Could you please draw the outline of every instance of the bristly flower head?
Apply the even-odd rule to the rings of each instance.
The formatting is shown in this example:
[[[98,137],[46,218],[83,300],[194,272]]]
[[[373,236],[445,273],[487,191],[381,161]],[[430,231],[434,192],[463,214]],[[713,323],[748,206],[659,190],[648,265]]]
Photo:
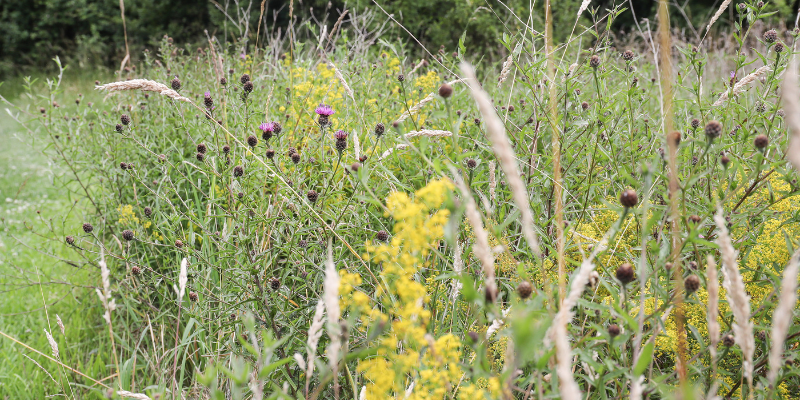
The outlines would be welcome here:
[[[346,140],[348,136],[348,133],[342,130],[338,130],[334,135],[334,137],[337,141],[340,140]]]
[[[204,105],[207,107],[205,108],[211,109],[213,106],[213,100],[209,91],[206,91],[204,94]]]
[[[273,122],[266,122],[261,124],[260,124],[258,128],[263,132],[262,137],[265,141],[271,138],[275,132],[275,125],[277,125]]]
[[[320,104],[315,110],[315,114],[321,115],[330,116],[334,114],[336,112],[329,106],[324,104]]]

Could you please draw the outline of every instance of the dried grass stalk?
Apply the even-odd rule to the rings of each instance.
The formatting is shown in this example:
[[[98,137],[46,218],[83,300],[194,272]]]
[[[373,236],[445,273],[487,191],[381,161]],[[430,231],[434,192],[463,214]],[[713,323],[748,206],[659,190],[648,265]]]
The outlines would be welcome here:
[[[62,320],[58,314],[56,314],[56,319],[58,327],[59,327],[62,334],[63,335],[65,335],[65,325],[64,325]]]
[[[580,17],[581,14],[587,9],[590,4],[591,0],[583,0],[579,9],[577,13],[576,17]]]
[[[540,252],[537,236],[533,228],[534,222],[532,211],[530,206],[527,188],[521,178],[517,166],[515,153],[506,134],[505,127],[496,112],[488,95],[480,86],[475,75],[474,69],[467,63],[461,63],[461,70],[486,124],[488,136],[492,143],[494,152],[504,172],[514,200],[522,215],[522,231],[533,253],[538,256]]]
[[[59,351],[57,342],[56,342],[51,334],[45,328],[44,331],[48,340],[51,350],[52,355],[55,359],[59,359]]]
[[[145,394],[129,392],[129,391],[120,390],[116,392],[120,397],[125,398],[139,400],[151,400],[151,398]]]
[[[789,139],[788,146],[786,153],[787,158],[792,164],[797,171],[800,171],[800,90],[798,90],[798,65],[797,58],[794,57],[784,73],[782,85],[782,100],[784,109],[786,113],[785,117],[788,129],[791,134]]]
[[[308,393],[310,382],[315,365],[316,349],[322,334],[322,329],[324,325],[324,319],[325,305],[323,301],[319,301],[317,305],[311,324],[309,328],[307,343],[308,351],[306,366],[306,393]]]
[[[95,87],[96,90],[103,90],[111,93],[120,91],[137,90],[156,92],[172,99],[185,102],[192,103],[190,99],[182,96],[179,93],[163,84],[154,81],[143,79],[132,79],[134,80],[115,82],[109,83]]]
[[[736,342],[741,348],[744,358],[743,367],[745,376],[751,389],[753,388],[753,360],[755,345],[753,334],[753,325],[750,319],[750,307],[749,298],[741,275],[738,268],[737,255],[726,227],[726,222],[720,210],[713,216],[719,232],[717,242],[720,248],[723,274],[723,286],[726,290],[726,295],[734,316],[734,322],[732,326]]]
[[[498,85],[502,84],[508,77],[510,73],[511,69],[513,65],[513,54],[512,54],[507,57],[507,58],[505,62],[503,63],[502,68],[500,75],[498,79]]]
[[[707,27],[707,34],[711,27],[717,20],[718,20],[727,8],[731,2],[731,0],[724,0],[720,7],[714,15],[710,21]]]
[[[708,297],[707,310],[708,330],[710,343],[709,350],[712,356],[712,360],[716,360],[716,348],[720,339],[720,327],[718,319],[719,285],[717,270],[717,266],[713,257],[708,254],[707,261],[707,287]]]
[[[463,247],[459,241],[456,241],[454,252],[453,261],[453,266],[454,270],[459,277],[462,274],[464,267],[462,256]],[[462,287],[462,283],[459,278],[455,278],[451,283],[452,289],[450,297],[451,302],[455,302]]]
[[[475,237],[475,242],[473,245],[473,252],[481,263],[485,277],[486,290],[494,290],[496,286],[495,281],[494,259],[489,242],[488,234],[484,229],[481,215],[469,189],[464,182],[460,175],[456,174],[455,177],[456,184],[461,192],[463,199],[466,203],[466,215],[469,222],[473,229]]]
[[[420,136],[432,138],[435,137],[452,137],[452,132],[441,130],[432,130],[424,129],[419,131],[410,131],[403,136],[408,139]]]
[[[771,67],[765,65],[746,76],[741,80],[735,84],[732,90],[734,97],[744,92],[751,83],[762,77],[771,71]],[[725,103],[729,98],[731,90],[727,90],[722,94],[716,102],[711,105],[713,106],[719,106]]]
[[[188,265],[188,258],[183,258],[181,262],[179,275],[178,282],[178,286],[173,286],[175,291],[178,296],[178,303],[180,304],[185,293],[185,290],[188,279],[188,275],[187,271]]]
[[[493,160],[488,163],[489,171],[489,193],[490,203],[494,209],[496,201],[496,162]]]
[[[340,279],[333,260],[332,244],[329,239],[325,269],[325,276],[323,284],[323,300],[328,316],[327,328],[330,339],[330,343],[328,347],[328,355],[330,368],[336,370],[338,362],[338,356],[341,346],[340,333],[341,329],[339,325],[340,312],[339,299],[339,285]]]
[[[353,136],[354,148],[355,157],[358,161],[361,155],[361,150],[360,141],[358,137],[358,132],[353,132]]]
[[[778,305],[773,313],[772,330],[771,332],[772,346],[769,353],[769,368],[767,376],[770,387],[774,387],[778,374],[782,365],[782,357],[784,344],[788,330],[793,320],[793,312],[797,299],[796,293],[798,285],[797,279],[800,262],[798,258],[800,255],[800,251],[796,251],[791,257],[787,266],[784,270],[781,286],[781,290]]]
[[[329,61],[327,66],[333,70],[336,77],[339,81],[345,90],[348,95],[354,100],[354,92],[347,83],[342,73],[333,63]]]
[[[379,161],[384,159],[389,156],[396,150],[401,150],[405,149],[409,147],[409,145],[405,144],[400,144],[396,146],[387,150],[383,153],[379,159]]]

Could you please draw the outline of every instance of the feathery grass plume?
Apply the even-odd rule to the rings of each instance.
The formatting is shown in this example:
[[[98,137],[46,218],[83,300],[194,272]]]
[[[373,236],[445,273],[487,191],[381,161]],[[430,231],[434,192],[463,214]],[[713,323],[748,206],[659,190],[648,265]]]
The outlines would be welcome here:
[[[493,320],[492,324],[487,328],[486,335],[486,339],[488,339],[498,330],[505,324],[504,319],[498,318]],[[506,318],[511,309],[510,307],[507,309],[502,311],[502,318]]]
[[[409,145],[405,144],[400,144],[392,148],[386,150],[380,157],[378,161],[382,160],[386,158],[392,154],[395,150],[401,150],[405,149],[409,147]]]
[[[513,54],[510,54],[505,61],[502,66],[501,72],[498,79],[498,85],[502,84],[508,77],[510,73],[511,69],[513,65]]]
[[[152,400],[150,397],[144,394],[138,393],[129,392],[129,391],[120,390],[116,392],[120,397],[129,399],[140,400]]]
[[[731,2],[731,0],[724,0],[720,7],[713,16],[710,21],[707,27],[706,34],[707,34],[711,27],[721,16],[727,8]]]
[[[352,134],[354,146],[354,152],[356,161],[360,158],[361,153],[361,149],[359,137],[358,132],[354,131]]]
[[[52,354],[55,359],[59,359],[59,351],[58,346],[52,335],[45,328],[44,331],[47,337],[49,344],[50,345]]]
[[[115,82],[109,83],[95,87],[96,90],[103,90],[111,93],[119,91],[138,90],[156,92],[175,100],[192,103],[190,99],[182,96],[174,90],[163,84],[153,81],[145,79],[132,79],[134,80]]]
[[[327,256],[325,266],[325,276],[323,284],[323,300],[328,316],[328,322],[327,327],[330,340],[330,344],[328,348],[328,355],[330,367],[335,371],[338,363],[338,355],[341,344],[341,329],[339,325],[340,312],[339,297],[339,283],[340,279],[333,260],[332,245],[332,240],[329,239],[327,249]]]
[[[103,287],[102,291],[98,288],[95,289],[104,307],[105,311],[103,316],[106,322],[110,325],[111,323],[111,313],[116,309],[115,301],[111,295],[110,284],[110,272],[105,262],[105,261],[101,250],[101,260],[99,263],[101,270],[101,278]]]
[[[366,386],[362,386],[359,395],[359,400],[367,400],[366,391]]]
[[[576,17],[580,17],[581,14],[587,9],[591,2],[591,0],[583,0],[579,9],[577,13]]]
[[[324,319],[325,305],[323,301],[318,301],[313,318],[309,329],[307,342],[308,352],[306,360],[306,395],[308,393],[310,382],[314,368],[316,355],[316,349],[322,334],[322,329],[324,325]]]
[[[798,274],[800,251],[796,251],[792,256],[787,266],[784,270],[781,286],[780,298],[772,317],[772,329],[771,334],[772,346],[769,353],[769,369],[767,374],[768,382],[773,388],[782,364],[782,356],[784,349],[784,344],[788,330],[793,320],[793,312],[797,299],[797,280]]]
[[[473,229],[475,237],[475,242],[473,245],[473,252],[481,263],[485,276],[486,274],[485,283],[487,290],[494,290],[496,286],[495,280],[494,259],[490,246],[487,232],[484,230],[482,218],[480,213],[468,187],[466,185],[460,175],[456,173],[454,175],[456,183],[461,193],[466,204],[466,215],[469,222]]]
[[[771,71],[771,66],[766,65],[759,68],[736,83],[732,89],[732,94],[734,97],[744,92],[751,83],[762,77]],[[719,106],[725,103],[729,98],[731,90],[727,90],[723,93],[722,93],[716,102],[711,105],[713,106]]]
[[[434,130],[425,129],[418,131],[410,131],[403,136],[408,139],[415,137],[422,136],[431,138],[434,137],[448,137],[452,136],[452,132],[441,130]]]
[[[404,121],[410,116],[415,114],[421,110],[426,104],[434,100],[438,93],[438,89],[431,93],[418,103],[413,106],[403,113],[402,112],[401,116],[395,121],[399,123]],[[452,85],[464,81],[461,79],[457,79],[447,83],[448,85]]]
[[[750,319],[750,308],[749,297],[737,264],[737,255],[728,232],[721,208],[718,208],[718,212],[713,217],[719,231],[717,241],[720,248],[723,277],[723,286],[726,290],[726,295],[734,316],[734,321],[732,328],[736,342],[740,347],[744,357],[743,367],[745,376],[752,391],[753,387],[753,359],[755,347],[755,342],[753,334],[753,325]]]
[[[710,343],[709,350],[712,358],[712,362],[716,365],[716,348],[720,338],[720,326],[718,320],[719,284],[718,280],[717,267],[714,258],[710,255],[707,256],[707,276],[706,280],[708,297],[707,309],[708,331]]]
[[[453,279],[452,284],[452,289],[450,297],[451,301],[455,302],[462,287],[462,283],[459,278],[463,272],[464,266],[462,255],[463,247],[461,243],[457,240],[455,245],[453,259],[453,268],[457,275],[457,277]]]
[[[330,61],[328,63],[329,68],[332,69],[337,79],[338,79],[348,95],[354,100],[354,92],[347,83],[344,76],[338,68]]]
[[[559,378],[559,388],[561,392],[561,398],[565,400],[579,400],[582,398],[580,388],[574,380],[572,369],[572,358],[571,349],[568,338],[568,334],[566,325],[555,321],[555,342],[557,363],[556,368],[556,373]]]
[[[783,81],[781,86],[782,92],[781,96],[785,113],[785,118],[788,129],[791,134],[789,138],[786,154],[787,158],[798,172],[800,172],[800,91],[798,88],[798,65],[797,58],[795,55],[784,73]]]
[[[56,314],[56,320],[58,327],[59,327],[62,334],[63,335],[65,335],[65,325],[64,325],[62,320],[58,314]]]
[[[494,152],[504,172],[514,200],[522,215],[522,231],[533,253],[538,256],[540,252],[538,241],[533,227],[534,221],[526,186],[520,176],[516,161],[516,156],[507,136],[504,126],[497,114],[488,95],[480,86],[475,75],[474,69],[467,63],[461,63],[461,71],[470,89],[473,97],[485,122],[489,139],[492,143]]]
[[[493,208],[496,201],[496,162],[493,160],[488,163],[489,175],[489,193],[490,203]]]
[[[180,304],[183,297],[184,297],[186,285],[188,280],[188,274],[187,272],[188,262],[187,258],[183,258],[180,265],[180,270],[178,282],[178,286],[173,285],[174,290],[178,296],[178,303]]]
[[[293,357],[296,362],[301,370],[306,370],[306,365],[305,360],[301,354],[296,352],[297,353],[294,353]]]

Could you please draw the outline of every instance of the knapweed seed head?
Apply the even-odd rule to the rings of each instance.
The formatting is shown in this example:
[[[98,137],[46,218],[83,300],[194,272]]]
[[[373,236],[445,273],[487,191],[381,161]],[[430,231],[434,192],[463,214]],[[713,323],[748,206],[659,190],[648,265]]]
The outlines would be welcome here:
[[[712,120],[706,124],[704,129],[706,137],[710,140],[712,140],[720,136],[723,128],[721,123],[715,120]]]
[[[88,223],[84,223],[82,226],[84,232],[87,233],[91,233],[93,230],[94,229],[92,224]]]
[[[622,57],[625,61],[629,62],[633,60],[634,56],[634,52],[631,50],[625,50],[627,51],[623,52]]]
[[[298,164],[301,160],[301,158],[300,154],[296,152],[291,152],[290,155],[291,160],[294,164]]]
[[[205,154],[207,151],[207,146],[203,143],[201,143],[196,146],[196,149],[199,154],[200,153]]]
[[[228,145],[224,145],[222,148],[222,150],[224,154],[228,154],[230,151],[230,146]]]
[[[439,87],[438,92],[439,96],[446,99],[450,97],[453,93],[453,87],[447,83],[444,83]]]
[[[771,44],[777,41],[778,37],[778,35],[775,29],[770,29],[764,33],[764,38],[765,42]]]
[[[389,235],[387,231],[383,230],[379,230],[376,234],[375,239],[381,242],[387,242],[389,238]]]
[[[616,324],[610,324],[608,327],[608,332],[610,337],[614,338],[618,336],[621,332],[621,328]]]
[[[238,165],[234,167],[233,172],[233,176],[236,177],[240,177],[242,176],[244,171],[242,166],[240,165]]]
[[[115,128],[116,132],[121,133],[122,133],[124,128],[122,124],[116,124]]]
[[[380,123],[377,123],[374,129],[374,132],[376,136],[380,137],[385,131],[385,126],[384,124],[379,122]]]
[[[199,297],[197,293],[193,291],[190,291],[188,296],[190,301],[193,302],[197,302]]]
[[[311,202],[313,205],[318,200],[318,196],[319,196],[317,192],[313,190],[309,190],[308,192],[307,190],[306,196],[309,202]]]
[[[624,207],[629,208],[635,207],[638,202],[638,196],[634,189],[628,189],[623,191],[620,197],[620,202]]]
[[[690,275],[685,279],[684,284],[685,289],[688,294],[694,293],[695,292],[699,289],[700,285],[700,280],[698,276],[693,274],[694,275]]]
[[[74,245],[75,242],[75,238],[72,236],[66,236],[65,240],[68,245]]]
[[[204,92],[204,100],[203,102],[205,107],[210,110],[214,105],[214,104],[213,100],[209,91]]]
[[[406,77],[402,74],[399,74],[397,77],[398,82],[404,82],[405,78]]]
[[[151,217],[153,211],[151,207],[147,206],[144,209],[144,213],[146,217]]]
[[[270,286],[270,288],[274,291],[275,291],[279,290],[280,286],[280,281],[278,278],[274,277],[272,277],[269,282]]]
[[[251,79],[250,75],[245,73],[246,74],[241,75],[240,79],[240,83],[243,85],[250,81],[251,81]]]
[[[274,159],[275,153],[276,152],[272,149],[267,149],[265,155],[267,158],[271,160]]]
[[[205,155],[202,153],[198,152],[197,154],[196,152],[196,159],[201,162],[204,161]]]
[[[581,107],[584,111],[588,109],[589,107],[589,103],[584,101],[584,102],[581,103]]]
[[[131,271],[131,272],[134,276],[138,276],[141,275],[141,268],[138,266],[132,266]]]
[[[597,69],[600,65],[601,61],[599,56],[597,55],[592,55],[589,62],[590,67]]]
[[[225,77],[221,77],[223,78],[220,78],[220,85],[225,86],[226,86],[228,82],[226,78]]]
[[[626,285],[634,280],[634,275],[635,277],[633,265],[628,263],[624,263],[618,267],[615,274],[617,279],[624,285]]]
[[[476,168],[477,166],[477,161],[474,159],[467,159],[466,162],[466,166],[471,170]]]
[[[127,229],[122,232],[122,236],[126,241],[130,241],[134,239],[134,232],[130,230]]]
[[[171,82],[171,86],[173,90],[178,91],[181,89],[181,82],[178,77],[175,77]]]
[[[527,281],[523,281],[518,284],[517,289],[517,293],[522,300],[527,299],[531,296],[533,289],[533,287],[531,283]]]
[[[131,118],[127,114],[123,114],[122,116],[121,114],[120,120],[122,124],[127,126],[128,125],[131,123]]]
[[[785,49],[784,43],[778,42],[774,44],[774,51],[779,54],[783,52]]]
[[[696,118],[692,118],[691,123],[690,122],[692,129],[697,129],[700,125],[700,120]]]
[[[246,81],[248,82],[245,82],[242,88],[245,94],[247,94],[251,93],[254,89],[254,84],[250,81]]]

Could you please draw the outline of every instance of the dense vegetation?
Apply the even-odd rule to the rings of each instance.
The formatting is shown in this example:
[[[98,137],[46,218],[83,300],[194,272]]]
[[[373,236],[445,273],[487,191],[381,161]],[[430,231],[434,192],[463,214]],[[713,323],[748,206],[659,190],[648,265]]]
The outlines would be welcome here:
[[[381,30],[363,30],[376,16],[364,13],[318,37],[323,28],[310,22],[295,29],[306,41],[273,37],[257,46],[217,35],[200,47],[183,48],[168,35],[111,83],[97,81],[97,92],[67,86],[57,59],[58,75],[43,82],[26,78],[21,98],[6,102],[17,135],[48,158],[60,202],[35,214],[7,206],[4,239],[17,243],[23,257],[2,257],[3,285],[34,299],[12,303],[29,309],[38,303],[45,317],[9,331],[14,316],[1,315],[2,353],[26,356],[1,367],[0,393],[14,398],[250,398],[457,399],[560,398],[795,398],[800,396],[798,311],[796,305],[800,192],[793,167],[799,155],[786,150],[799,132],[797,64],[790,65],[799,31],[774,30],[763,24],[771,10],[755,1],[733,6],[737,29],[731,37],[678,42],[665,24],[641,40],[616,37],[610,29],[624,7],[585,15],[596,23],[561,33],[570,39],[548,52],[552,31],[532,16],[530,27],[500,36],[495,52],[509,55],[502,63],[489,63],[465,41],[423,59]],[[77,304],[51,303],[62,284]],[[3,190],[24,184],[5,176]],[[480,85],[469,62],[479,66]]]

